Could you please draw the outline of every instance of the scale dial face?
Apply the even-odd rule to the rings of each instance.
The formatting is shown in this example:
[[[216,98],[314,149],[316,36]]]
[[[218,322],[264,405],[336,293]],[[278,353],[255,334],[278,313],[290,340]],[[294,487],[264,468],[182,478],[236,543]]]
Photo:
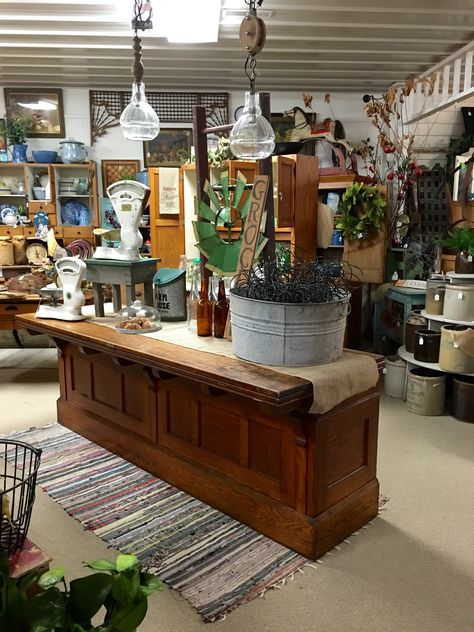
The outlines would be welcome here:
[[[31,243],[26,249],[26,253],[28,262],[33,264],[38,265],[42,263],[44,259],[47,259],[48,255],[47,248],[41,243]]]

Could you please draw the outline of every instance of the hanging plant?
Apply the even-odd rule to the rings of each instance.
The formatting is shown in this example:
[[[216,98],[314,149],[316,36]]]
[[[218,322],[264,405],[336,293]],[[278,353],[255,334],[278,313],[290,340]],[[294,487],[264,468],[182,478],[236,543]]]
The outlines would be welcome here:
[[[335,228],[343,231],[344,236],[349,239],[363,239],[369,236],[371,232],[380,229],[385,218],[385,213],[387,206],[387,202],[385,198],[378,188],[374,186],[368,186],[361,182],[357,182],[346,189],[342,197],[340,208],[342,214],[340,218],[336,221]]]

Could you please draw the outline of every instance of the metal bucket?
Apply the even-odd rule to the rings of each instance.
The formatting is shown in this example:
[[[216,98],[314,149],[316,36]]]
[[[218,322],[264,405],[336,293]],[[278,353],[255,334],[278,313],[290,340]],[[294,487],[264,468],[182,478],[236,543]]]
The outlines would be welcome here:
[[[290,304],[262,301],[241,296],[231,290],[230,295],[233,353],[240,358],[262,364],[277,366],[306,366],[331,363],[341,357],[350,296],[331,303],[309,304]]]
[[[446,375],[438,373],[429,369],[421,368],[417,368],[409,371],[407,385],[407,409],[415,414],[432,416],[443,415],[445,408]]]
[[[154,276],[153,280],[154,298],[154,306],[159,311],[162,321],[183,321],[187,319],[186,293],[186,270],[170,268],[161,268]]]
[[[22,547],[25,541],[29,527],[33,505],[35,500],[36,480],[40,462],[42,450],[25,443],[15,440],[1,439],[0,444],[0,458],[3,462],[0,474],[0,504],[1,508],[0,517],[0,550],[5,551],[8,557]]]

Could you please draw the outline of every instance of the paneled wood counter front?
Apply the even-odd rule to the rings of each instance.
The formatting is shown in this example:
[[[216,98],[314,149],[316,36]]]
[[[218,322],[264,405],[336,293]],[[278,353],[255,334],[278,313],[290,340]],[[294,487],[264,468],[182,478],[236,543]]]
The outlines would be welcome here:
[[[60,366],[60,397],[58,401],[58,420],[62,424],[262,533],[312,559],[319,557],[375,516],[378,511],[378,482],[376,478],[376,464],[379,398],[376,388],[344,402],[324,415],[311,415],[306,412],[314,396],[310,382],[235,359],[191,349],[141,336],[128,336],[86,321],[73,323],[36,319],[34,315],[17,316],[18,326],[51,336],[59,350]]]

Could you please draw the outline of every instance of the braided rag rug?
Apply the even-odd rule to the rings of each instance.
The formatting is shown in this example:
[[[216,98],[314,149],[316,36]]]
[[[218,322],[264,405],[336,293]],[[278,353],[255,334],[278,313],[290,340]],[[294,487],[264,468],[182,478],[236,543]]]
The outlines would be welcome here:
[[[67,513],[116,550],[137,555],[141,562],[193,605],[207,623],[222,618],[227,612],[261,594],[309,564],[309,560],[249,528],[60,425],[53,425],[14,434],[10,437],[43,449],[38,483]],[[388,498],[380,497],[380,507],[384,505]]]

